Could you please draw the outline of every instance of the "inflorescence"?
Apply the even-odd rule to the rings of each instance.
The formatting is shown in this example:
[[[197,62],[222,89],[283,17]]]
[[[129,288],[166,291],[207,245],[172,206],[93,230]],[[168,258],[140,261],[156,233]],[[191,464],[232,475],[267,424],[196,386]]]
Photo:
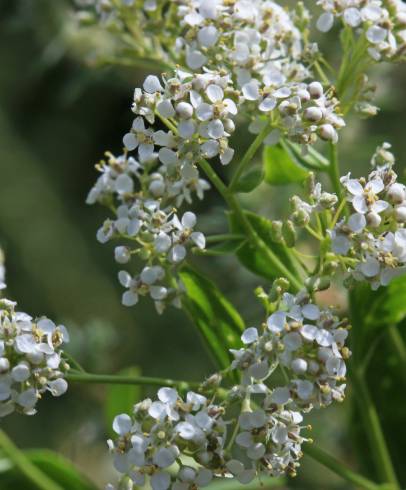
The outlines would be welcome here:
[[[320,56],[317,45],[309,42],[310,16],[301,1],[291,10],[269,0],[80,0],[82,21],[99,21],[125,43],[127,52],[167,67],[160,76],[148,75],[141,88],[135,88],[131,108],[135,118],[124,137],[121,155],[108,152],[95,168],[101,173],[87,197],[87,204],[101,203],[112,212],[96,233],[100,244],[118,240],[113,257],[123,268],[117,276],[123,288],[122,304],[133,307],[142,295],[151,297],[159,314],[169,305],[181,308],[184,289],[179,273],[192,247],[203,250],[207,239],[197,227],[197,215],[182,207],[204,197],[211,185],[200,175],[199,168],[234,163],[233,132],[240,121],[267,146],[283,141],[298,147],[304,156],[319,139],[336,145],[344,122],[340,88],[329,86],[319,64]],[[233,477],[245,485],[260,476],[296,475],[304,442],[312,442],[303,432],[311,428],[303,424],[307,413],[345,399],[347,362],[352,353],[346,343],[351,325],[332,308],[316,305],[315,293],[330,286],[330,276],[342,267],[348,289],[358,281],[368,282],[374,290],[406,271],[406,187],[397,181],[390,145],[385,143],[373,154],[371,173],[365,178],[342,177],[338,194],[325,192],[311,175],[306,197],[292,196],[288,220],[271,222],[270,239],[288,248],[294,248],[299,229],[307,230],[321,242],[319,262],[297,294],[288,293],[290,284],[284,277],[276,280],[269,294],[261,293],[266,309],[265,321],[242,332],[240,349],[231,349],[229,367],[205,380],[195,392],[180,393],[172,387],[159,388],[156,399],[145,399],[134,406],[131,414],[118,414],[112,425],[117,437],[107,442],[120,478],[117,485],[108,484],[107,490],[150,486],[154,490],[197,490],[219,477]],[[44,317],[36,319],[15,309],[17,303],[0,298],[0,418],[15,411],[29,415],[36,413],[36,403],[47,390],[57,397],[67,391],[66,373],[70,367],[61,354],[69,338],[66,328]],[[404,60],[406,40],[406,6],[401,0],[320,0],[316,3],[324,10],[316,22],[319,31],[328,32],[339,17],[359,54],[369,53],[370,62]],[[365,74],[356,100],[366,113],[377,113],[369,101],[370,88]],[[5,288],[5,273],[0,250],[0,291]],[[307,265],[298,260],[305,273]]]
[[[0,299],[0,417],[3,417],[15,411],[28,415],[36,414],[36,404],[47,390],[54,396],[59,396],[65,393],[67,389],[67,383],[64,378],[69,366],[62,357],[62,346],[70,340],[66,328],[62,325],[56,326],[50,319],[43,317],[34,320],[30,315],[15,310],[16,303],[5,299]]]

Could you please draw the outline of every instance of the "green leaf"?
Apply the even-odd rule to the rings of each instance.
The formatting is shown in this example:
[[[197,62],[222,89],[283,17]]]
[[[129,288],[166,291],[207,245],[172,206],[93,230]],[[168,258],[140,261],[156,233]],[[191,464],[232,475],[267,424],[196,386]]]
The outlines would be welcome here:
[[[301,182],[307,177],[308,173],[297,161],[292,154],[280,144],[272,146],[264,147],[263,156],[263,161],[265,173],[265,181],[272,185],[283,185],[297,182]]]
[[[379,326],[383,325],[396,324],[402,321],[406,318],[406,274],[394,279],[385,287],[381,286],[377,291],[372,291],[368,285],[361,287],[357,287],[355,291],[352,295],[356,302],[358,311],[363,311],[364,315],[364,323],[374,326]]]
[[[297,144],[291,142],[287,140],[283,140],[281,144],[286,151],[291,155],[293,159],[297,164],[302,166],[311,170],[322,171],[326,171],[330,164],[329,160],[311,146],[309,146],[305,155],[303,155],[301,146]]]
[[[260,238],[285,265],[290,270],[296,270],[296,266],[287,248],[282,244],[274,242],[271,237],[271,232],[272,224],[270,220],[251,212],[245,211],[244,213]],[[280,276],[268,259],[266,255],[259,250],[253,247],[248,243],[240,248],[236,254],[240,262],[248,269],[252,272],[271,281]],[[230,225],[232,233],[243,233],[243,228],[234,214],[230,214]]]
[[[64,489],[75,490],[97,490],[97,487],[85,476],[66,458],[52,451],[42,449],[24,450],[24,455],[45,474]],[[36,490],[32,483],[27,481],[26,477],[17,470],[11,460],[5,458],[1,460],[0,469],[1,490],[15,490],[19,489],[30,490]]]
[[[232,255],[236,254],[239,249],[246,243],[246,239],[234,239],[230,240],[226,240],[210,247],[208,247],[202,250],[198,249],[193,249],[193,251],[199,255],[208,255],[217,256]]]
[[[192,317],[210,351],[218,364],[223,369],[229,366],[231,358],[229,351],[230,348],[236,348],[241,347],[240,336],[245,327],[242,319],[237,311],[234,307],[225,297],[219,289],[208,279],[187,265],[181,270],[180,275],[182,281],[186,289],[186,293],[184,299],[184,305],[186,309]]]
[[[122,413],[132,413],[133,405],[141,399],[142,391],[140,386],[132,385],[109,385],[107,389],[105,408],[105,416],[107,428],[110,435],[113,436],[112,425],[115,416]],[[130,367],[120,371],[118,374],[126,376],[140,376],[142,371],[137,367]]]
[[[261,184],[264,179],[265,174],[262,168],[260,169],[256,169],[252,170],[241,176],[239,180],[233,188],[234,191],[241,193],[247,193],[251,192]]]
[[[354,357],[361,359],[369,349],[372,343],[376,342],[378,333],[383,333],[385,328],[403,322],[406,318],[406,274],[392,280],[389,285],[385,287],[381,286],[378,290],[372,291],[368,283],[361,283],[351,290],[350,296],[351,316],[351,321],[354,327],[352,330]]]

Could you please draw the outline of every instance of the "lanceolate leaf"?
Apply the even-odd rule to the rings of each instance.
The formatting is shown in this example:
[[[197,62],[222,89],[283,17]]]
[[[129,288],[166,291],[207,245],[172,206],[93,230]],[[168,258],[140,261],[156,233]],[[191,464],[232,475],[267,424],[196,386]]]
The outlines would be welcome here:
[[[265,173],[265,181],[272,185],[283,185],[297,182],[301,182],[307,177],[308,173],[297,161],[288,149],[279,144],[274,146],[265,147],[263,153],[263,161]]]
[[[215,245],[206,248],[202,250],[199,249],[195,251],[200,255],[208,255],[219,256],[228,255],[232,254],[233,255],[246,243],[247,239],[240,239],[236,240],[234,239],[232,240],[226,240]]]
[[[368,285],[358,286],[356,290],[351,297],[356,299],[358,311],[362,308],[364,315],[364,323],[377,326],[384,325],[397,324],[406,318],[406,274],[392,280],[389,285],[385,287],[381,287],[376,291],[372,291]]]
[[[265,175],[264,170],[261,168],[257,169],[254,169],[248,172],[241,177],[237,183],[233,188],[236,192],[244,193],[252,192],[255,188],[259,186],[264,179]]]
[[[217,287],[208,279],[189,267],[184,267],[180,273],[181,279],[186,289],[184,305],[195,323],[219,366],[223,369],[229,366],[231,358],[229,351],[230,348],[236,348],[240,346],[240,336],[245,327],[242,319],[237,311],[232,304],[228,301]]]
[[[310,145],[306,154],[303,154],[303,148],[299,145],[291,142],[287,140],[283,140],[281,144],[288,152],[292,157],[296,163],[302,166],[311,170],[322,171],[326,171],[329,166],[329,160],[312,147]]]
[[[86,477],[68,460],[62,456],[52,451],[39,449],[24,451],[25,456],[46,475],[63,489],[76,490],[97,490],[97,487]],[[12,461],[5,459],[1,461],[0,470],[0,488],[3,490],[35,490],[32,485],[20,471],[17,471]]]
[[[281,275],[269,261],[268,257],[259,250],[251,246],[248,242],[240,248],[236,254],[241,263],[252,272],[271,281]],[[252,212],[245,212],[245,214],[258,235],[271,250],[283,263],[286,267],[293,271],[296,267],[290,256],[288,249],[283,245],[272,241],[271,234],[271,221]],[[242,233],[243,229],[235,215],[231,214],[230,221],[231,231],[234,233]]]

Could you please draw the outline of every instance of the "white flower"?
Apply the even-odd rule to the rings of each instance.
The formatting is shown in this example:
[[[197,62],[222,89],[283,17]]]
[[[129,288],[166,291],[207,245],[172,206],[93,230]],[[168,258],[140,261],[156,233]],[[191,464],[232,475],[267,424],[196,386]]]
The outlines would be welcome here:
[[[69,367],[61,357],[61,346],[69,341],[69,336],[65,327],[61,325],[57,325],[46,317],[34,320],[27,314],[15,311],[15,303],[2,299],[0,305],[0,416],[5,416],[15,411],[28,415],[32,415],[36,413],[35,405],[42,394],[48,391],[54,396],[60,396],[66,392],[68,386],[64,376]]]
[[[143,476],[148,472],[152,488],[162,490],[167,488],[189,490],[190,486],[207,486],[213,478],[213,472],[210,468],[198,467],[194,468],[184,465],[172,466],[175,462],[180,460],[184,453],[190,453],[192,447],[197,459],[218,460],[220,468],[223,464],[223,451],[225,440],[225,423],[221,418],[222,408],[208,403],[207,399],[201,395],[191,392],[187,393],[185,403],[179,396],[176,389],[165,387],[158,390],[158,401],[147,399],[135,405],[132,416],[121,414],[114,419],[113,428],[118,436],[117,441],[108,441],[110,451],[115,454],[115,468],[123,475],[123,482],[128,477],[138,486],[143,487],[147,482]],[[167,471],[170,467],[174,468],[173,477]]]
[[[405,232],[403,209],[406,203],[405,185],[396,182],[397,177],[392,168],[394,161],[393,155],[387,151],[390,146],[384,145],[378,148],[372,159],[374,169],[367,179],[351,179],[349,175],[342,177],[341,182],[347,192],[347,198],[355,212],[338,223],[332,233],[332,248],[335,253],[345,256],[351,251],[351,265],[348,269],[348,276],[355,280],[367,280],[373,289],[377,289],[381,285],[387,285],[391,279],[403,273],[406,265],[406,259],[403,236]]]

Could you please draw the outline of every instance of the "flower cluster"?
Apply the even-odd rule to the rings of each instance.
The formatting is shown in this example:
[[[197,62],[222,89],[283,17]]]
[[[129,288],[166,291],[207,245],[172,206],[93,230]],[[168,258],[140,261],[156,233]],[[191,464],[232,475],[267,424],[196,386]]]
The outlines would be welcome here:
[[[383,59],[395,61],[405,57],[406,41],[406,4],[401,0],[317,0],[325,12],[319,18],[317,22],[318,29],[323,32],[329,31],[333,25],[335,16],[341,18],[344,25],[354,29],[365,37],[368,47],[368,52],[373,59],[377,61]]]
[[[115,418],[113,427],[119,438],[107,443],[115,456],[115,468],[129,479],[131,485],[143,486],[149,481],[154,490],[186,490],[205,486],[216,476],[234,476],[240,483],[247,484],[259,475],[279,476],[285,474],[295,475],[302,454],[301,445],[306,439],[302,434],[303,412],[329,405],[335,400],[341,401],[344,397],[346,365],[345,361],[351,354],[345,343],[349,328],[346,321],[340,321],[330,309],[320,309],[311,301],[308,293],[303,291],[294,296],[285,292],[261,331],[253,326],[242,333],[243,348],[231,351],[234,357],[228,372],[238,371],[242,381],[230,389],[226,398],[218,405],[214,404],[215,394],[210,403],[201,393],[188,392],[185,402],[173,388],[161,388],[158,392],[158,401],[148,399],[135,405],[133,416],[122,414]],[[285,386],[269,387],[266,382],[279,364],[290,381]],[[201,385],[201,391],[217,388],[223,377],[219,374]],[[241,406],[236,430],[227,432],[236,403]],[[185,457],[189,457],[189,467],[185,461]]]
[[[301,83],[291,83],[273,90],[268,88],[260,89],[258,82],[254,80],[246,84],[242,90],[245,101],[255,101],[258,105],[259,114],[267,114],[273,117],[273,125],[282,133],[292,141],[305,145],[314,144],[319,136],[323,140],[337,143],[338,139],[337,131],[346,125],[340,114],[339,100],[334,96],[334,90],[324,91],[321,82]],[[255,109],[250,112],[254,114],[254,120],[250,127],[251,132],[258,133],[267,122],[260,116]],[[273,132],[273,141],[267,141],[270,145],[277,140]]]
[[[224,410],[221,406],[214,405],[202,395],[192,392],[188,392],[184,401],[173,388],[161,388],[158,392],[158,400],[147,399],[135,405],[132,416],[125,414],[118,415],[113,422],[113,429],[119,436],[117,440],[108,442],[111,451],[114,455],[114,464],[117,471],[123,474],[132,484],[127,488],[142,487],[149,483],[153,490],[185,490],[207,486],[211,481],[215,472],[224,468],[224,445],[226,437],[226,425],[222,417]],[[197,465],[191,466],[182,460],[181,456],[193,457]],[[111,484],[106,488],[115,488]]]
[[[152,125],[155,121],[155,114],[166,120],[174,119],[173,131],[155,133],[155,139],[151,141],[151,130],[139,129],[135,120],[132,130],[124,138],[124,144],[128,150],[133,150],[145,141],[150,145],[145,155],[143,146],[138,149],[141,158],[146,160],[153,152],[153,144],[159,146],[158,157],[159,161],[165,165],[177,165],[194,164],[203,158],[212,158],[219,156],[221,163],[228,164],[232,159],[234,152],[228,145],[228,140],[235,128],[233,120],[237,113],[238,92],[234,89],[230,76],[214,72],[192,75],[177,69],[173,76],[162,78],[163,86],[156,76],[148,76],[143,85],[143,90],[137,88],[134,94],[133,113],[143,117]]]
[[[47,390],[54,396],[61,396],[67,389],[67,383],[63,376],[69,367],[61,357],[62,352],[61,348],[62,344],[70,341],[67,331],[63,325],[56,326],[52,321],[45,317],[34,320],[26,313],[15,311],[16,303],[3,298],[0,302],[0,417],[3,417],[15,411],[28,415],[32,415],[36,413],[35,407],[37,402]]]
[[[397,176],[392,167],[394,160],[393,156],[389,151],[390,145],[384,144],[376,153],[372,160],[374,168],[367,178],[354,179],[349,175],[342,177],[341,181],[346,193],[351,212],[350,216],[341,220],[336,226],[332,233],[332,250],[341,256],[348,269],[349,277],[358,281],[368,281],[373,289],[377,289],[381,285],[387,285],[393,277],[405,272],[406,268],[406,230],[403,226],[406,222],[406,187],[397,181]]]
[[[302,62],[303,52],[302,33],[296,25],[294,13],[283,8],[275,2],[262,0],[229,2],[222,0],[214,2],[187,0],[180,0],[178,13],[183,29],[182,35],[178,37],[176,46],[178,50],[184,51],[186,63],[189,68],[195,70],[205,67],[211,69],[224,69],[233,73],[241,88],[251,80],[256,80],[265,86],[280,85],[289,81],[301,81],[308,77],[309,72]],[[302,12],[302,17],[306,18],[306,12]]]
[[[236,438],[236,444],[242,451],[249,463],[248,470],[240,460],[234,459],[227,462],[227,469],[243,484],[249,483],[256,475],[266,474],[270,476],[279,476],[287,474],[294,477],[302,455],[301,446],[306,439],[301,434],[303,417],[299,412],[277,407],[270,398],[265,398],[262,408],[252,411],[243,411],[239,417],[239,424],[240,430]]]
[[[203,234],[194,230],[196,223],[196,216],[190,211],[178,217],[176,210],[173,206],[181,204],[185,200],[191,202],[192,191],[202,198],[204,191],[210,187],[205,180],[199,178],[197,169],[191,165],[173,167],[163,164],[157,166],[157,153],[148,156],[148,160],[141,163],[126,154],[118,157],[108,154],[108,160],[100,163],[98,167],[102,174],[88,195],[87,202],[91,204],[99,202],[107,206],[115,212],[115,219],[107,219],[96,234],[98,239],[102,244],[114,239],[122,240],[122,244],[116,246],[114,253],[116,261],[120,264],[127,264],[134,255],[146,262],[140,273],[133,276],[124,270],[119,273],[119,281],[127,290],[123,295],[123,305],[130,306],[136,304],[140,295],[150,295],[160,313],[168,303],[179,306],[179,285],[172,279],[178,267],[186,256],[187,247],[192,245],[201,248],[205,248],[205,238]],[[140,144],[139,155],[146,149]]]
[[[232,367],[243,371],[243,384],[248,385],[262,383],[269,377],[279,364],[289,379],[289,383],[285,386],[276,388],[272,393],[271,400],[276,403],[307,411],[314,407],[318,408],[327,406],[334,400],[342,400],[344,395],[346,367],[345,361],[351,353],[344,344],[348,334],[348,326],[345,320],[341,320],[329,309],[320,310],[318,306],[312,303],[306,291],[294,296],[288,293],[284,294],[277,311],[271,314],[261,332],[255,327],[248,328],[241,338],[246,347],[232,352],[235,357]]]
[[[153,27],[153,13],[157,10],[158,4],[157,0],[120,0],[116,2],[113,0],[75,0],[80,10],[80,19],[88,23],[93,20],[93,16],[97,18],[103,25],[116,30],[116,32],[125,30],[126,26],[126,21],[130,20],[146,30]]]

